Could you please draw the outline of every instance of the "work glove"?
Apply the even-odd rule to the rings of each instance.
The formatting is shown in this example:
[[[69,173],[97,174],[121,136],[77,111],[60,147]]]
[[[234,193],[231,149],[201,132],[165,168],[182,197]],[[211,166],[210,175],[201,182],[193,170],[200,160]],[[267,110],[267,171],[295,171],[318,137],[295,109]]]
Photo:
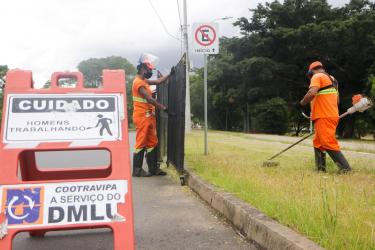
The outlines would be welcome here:
[[[303,111],[305,108],[305,106],[301,105],[300,101],[297,101],[294,106],[295,106],[296,109]]]
[[[169,75],[171,76],[175,74],[176,72],[176,70],[174,66],[171,68],[171,70]]]
[[[298,111],[302,112],[303,116],[307,118],[310,116],[306,114],[310,114],[309,105],[304,105],[306,106],[301,105],[299,101],[295,103],[295,107],[296,107]]]

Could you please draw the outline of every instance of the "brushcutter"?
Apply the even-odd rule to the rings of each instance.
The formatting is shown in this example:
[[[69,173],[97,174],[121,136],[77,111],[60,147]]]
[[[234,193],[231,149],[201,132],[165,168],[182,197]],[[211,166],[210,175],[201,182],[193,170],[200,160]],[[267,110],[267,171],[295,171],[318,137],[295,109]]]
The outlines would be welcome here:
[[[373,103],[369,98],[357,95],[358,99],[354,102],[352,107],[351,107],[344,113],[339,116],[339,119],[341,119],[348,115],[350,115],[356,112],[363,112],[372,107]],[[287,151],[305,140],[310,137],[315,133],[312,132],[310,133],[291,145],[281,151],[277,153],[267,160],[267,161],[263,162],[263,167],[269,167],[278,166],[280,162],[271,161],[283,153]],[[307,115],[302,112],[302,113],[305,117],[311,119]]]

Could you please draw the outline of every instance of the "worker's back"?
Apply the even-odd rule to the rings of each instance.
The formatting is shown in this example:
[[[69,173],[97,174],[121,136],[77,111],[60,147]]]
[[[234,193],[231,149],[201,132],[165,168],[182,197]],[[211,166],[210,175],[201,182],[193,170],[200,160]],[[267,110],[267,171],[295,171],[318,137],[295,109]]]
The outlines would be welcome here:
[[[334,86],[327,88],[329,86],[333,84],[333,81],[328,74],[322,73],[314,74],[311,80],[310,88],[313,87],[317,87],[322,90],[319,91],[311,103],[312,113],[312,120],[320,118],[334,118],[339,116],[338,111],[338,90]]]

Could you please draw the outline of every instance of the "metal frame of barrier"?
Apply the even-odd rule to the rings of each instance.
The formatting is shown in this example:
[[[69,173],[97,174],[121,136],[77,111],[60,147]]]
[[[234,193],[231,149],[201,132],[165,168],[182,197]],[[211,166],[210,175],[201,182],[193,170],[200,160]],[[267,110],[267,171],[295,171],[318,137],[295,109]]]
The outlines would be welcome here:
[[[0,155],[0,250],[12,250],[12,241],[16,234],[23,231],[29,232],[30,236],[43,236],[47,231],[98,228],[109,228],[113,231],[114,249],[119,250],[127,249],[131,250],[135,248],[134,233],[131,178],[129,152],[128,128],[126,108],[125,75],[124,70],[103,70],[103,88],[85,88],[83,84],[83,75],[79,72],[58,72],[53,74],[50,89],[33,89],[32,71],[12,70],[7,73],[7,80],[4,95],[3,117],[1,130]],[[7,121],[12,113],[19,107],[12,101],[16,98],[30,98],[29,101],[17,102],[25,110],[29,109],[32,101],[41,98],[49,98],[50,110],[57,96],[64,98],[84,98],[88,96],[101,99],[105,96],[113,97],[116,107],[117,120],[113,122],[119,137],[111,139],[99,137],[99,129],[95,130],[98,138],[94,140],[74,140],[66,139],[46,141],[31,140],[14,143],[6,135],[9,131]],[[88,150],[99,149],[109,150],[111,157],[110,167],[96,168],[63,168],[47,170],[38,168],[35,159],[36,152],[45,151]],[[62,204],[62,195],[68,196],[73,193],[78,195],[105,195],[105,203],[99,201],[81,202],[79,207],[75,201],[70,204]],[[58,80],[65,77],[77,79],[77,85],[73,88],[62,88],[58,86]],[[78,118],[83,114],[94,118],[99,117],[98,113],[80,113],[74,108],[71,110],[58,111],[77,117],[78,121],[85,118]],[[59,116],[57,111],[46,110],[47,118],[52,120]],[[10,124],[14,126],[28,126],[20,119],[20,124]],[[36,119],[36,115],[30,114],[30,120]],[[20,118],[23,111],[18,110]],[[59,137],[57,131],[53,136]],[[30,133],[31,138],[37,134]],[[118,199],[112,198],[116,194]],[[41,105],[35,108],[41,109]]]

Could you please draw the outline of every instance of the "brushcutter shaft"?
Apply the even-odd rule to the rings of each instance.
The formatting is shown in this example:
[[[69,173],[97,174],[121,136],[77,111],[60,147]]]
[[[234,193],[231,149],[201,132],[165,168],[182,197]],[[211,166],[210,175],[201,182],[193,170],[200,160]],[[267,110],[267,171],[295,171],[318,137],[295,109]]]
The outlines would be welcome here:
[[[310,133],[293,144],[289,146],[280,152],[276,154],[269,159],[267,160],[271,160],[275,158],[286,151],[300,143],[313,135],[315,133]],[[339,116],[339,120],[340,119],[348,115],[349,114],[351,113],[348,112],[346,112],[342,114]]]
[[[340,119],[348,115],[349,113],[350,112],[346,112],[342,114],[339,116],[339,120]]]
[[[289,146],[283,150],[273,156],[269,159],[268,159],[269,161],[275,158],[286,151],[298,144],[305,140],[313,135],[313,133],[310,133],[293,144]]]

